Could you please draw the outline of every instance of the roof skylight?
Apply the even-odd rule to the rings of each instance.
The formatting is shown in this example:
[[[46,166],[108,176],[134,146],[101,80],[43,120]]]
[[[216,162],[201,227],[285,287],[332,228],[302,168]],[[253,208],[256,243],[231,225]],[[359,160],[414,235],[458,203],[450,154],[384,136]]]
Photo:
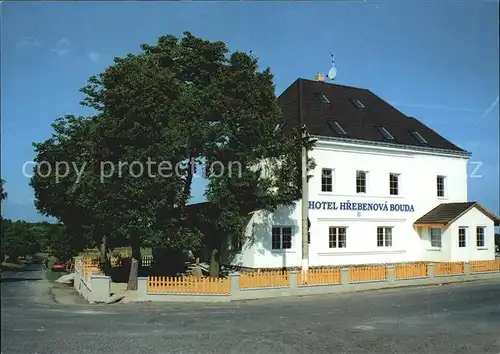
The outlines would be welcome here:
[[[343,129],[337,121],[329,120],[327,122],[331,129],[332,129],[339,135],[347,135],[346,131]]]
[[[427,140],[418,132],[416,131],[411,131],[411,133],[415,139],[421,143],[422,144],[428,144]]]
[[[359,100],[357,99],[350,99],[351,102],[356,108],[361,109],[366,109],[365,105]]]
[[[330,102],[328,98],[327,98],[325,94],[321,93],[315,93],[314,96],[316,99],[317,100],[322,103],[329,104]]]
[[[286,124],[286,122],[280,122],[282,123],[278,123],[275,128],[275,131],[278,131],[283,129]]]
[[[390,140],[395,140],[394,136],[384,127],[379,127],[378,129],[379,131],[385,139]]]

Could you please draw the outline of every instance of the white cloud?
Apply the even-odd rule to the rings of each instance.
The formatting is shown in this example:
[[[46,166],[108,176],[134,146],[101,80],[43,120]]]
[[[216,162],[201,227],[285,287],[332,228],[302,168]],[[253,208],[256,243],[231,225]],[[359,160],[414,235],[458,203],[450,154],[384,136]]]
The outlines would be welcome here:
[[[68,55],[69,53],[69,47],[71,43],[67,38],[63,37],[57,42],[57,43],[55,47],[50,48],[50,52],[54,53],[60,57],[64,57]]]
[[[491,104],[483,113],[479,118],[477,122],[478,123],[490,114],[493,109],[498,105],[499,101],[499,96],[496,97],[496,98]]]
[[[29,46],[34,47],[40,47],[41,45],[41,43],[33,36],[25,36],[18,41],[18,46],[23,47],[27,47]]]
[[[65,48],[50,48],[50,51],[57,54],[58,56],[63,57],[68,55],[69,54],[69,50]]]
[[[90,51],[92,52],[87,53],[87,56],[90,61],[95,63],[99,63],[101,60],[102,59],[101,54],[95,51]]]
[[[57,46],[67,46],[71,45],[71,43],[67,38],[63,37],[58,41]]]

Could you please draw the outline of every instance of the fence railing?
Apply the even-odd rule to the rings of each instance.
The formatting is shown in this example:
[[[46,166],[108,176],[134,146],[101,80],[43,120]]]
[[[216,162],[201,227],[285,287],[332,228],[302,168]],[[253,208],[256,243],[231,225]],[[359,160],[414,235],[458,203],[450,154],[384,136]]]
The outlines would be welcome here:
[[[349,269],[349,281],[353,282],[378,281],[387,280],[387,266],[368,266],[366,267],[355,267]]]
[[[142,266],[147,267],[152,265],[153,260],[153,256],[143,256],[142,259]]]
[[[394,279],[402,279],[419,278],[428,276],[428,265],[424,263],[418,263],[416,264],[396,264],[394,267]]]
[[[485,272],[496,272],[494,271],[500,272],[500,259],[495,259],[497,260],[476,261],[471,261],[470,264],[470,272],[472,273]]]
[[[323,269],[311,269],[306,272],[301,272],[297,274],[297,286],[312,285],[341,284],[341,268],[325,268]]]
[[[125,259],[128,257],[118,256],[110,256],[109,259],[111,267],[119,267],[122,265],[123,259]],[[99,267],[100,265],[100,258],[98,257],[84,257],[83,259],[86,264],[90,266]],[[142,266],[147,267],[152,265],[153,261],[153,256],[143,256],[142,259]]]
[[[323,291],[331,285],[337,288],[353,284],[369,286],[371,282],[377,283],[370,286],[377,288],[384,287],[384,282],[391,283],[415,282],[415,284],[428,284],[427,280],[437,277],[449,276],[453,278],[483,272],[500,272],[500,260],[494,261],[475,261],[467,263],[462,262],[426,263],[363,266],[338,268],[313,268],[304,273],[300,271],[285,271],[281,270],[245,272],[230,274],[228,278],[216,278],[189,276],[181,277],[163,277],[153,276],[141,279],[141,290],[148,294],[232,295],[239,297],[252,297],[248,294],[259,294],[270,292],[276,288],[279,292],[275,293],[278,297],[283,294],[281,289],[286,289],[285,294],[300,293],[307,293]],[[316,291],[315,286],[319,286]]]
[[[164,277],[155,276],[151,277],[148,277],[147,284],[147,292],[179,293],[194,294],[230,294],[230,280],[222,278],[207,278],[190,276],[186,277]]]
[[[244,289],[251,288],[281,287],[285,287],[289,285],[288,272],[286,271],[262,271],[260,272],[246,272],[240,274],[240,288]]]
[[[75,270],[79,275],[85,284],[90,288],[90,275],[102,275],[102,272],[99,266],[99,261],[93,258],[81,258],[79,257],[75,259],[75,264],[74,266]]]
[[[437,276],[460,275],[465,273],[465,263],[463,262],[443,262],[441,263],[435,263],[434,268],[434,275]]]

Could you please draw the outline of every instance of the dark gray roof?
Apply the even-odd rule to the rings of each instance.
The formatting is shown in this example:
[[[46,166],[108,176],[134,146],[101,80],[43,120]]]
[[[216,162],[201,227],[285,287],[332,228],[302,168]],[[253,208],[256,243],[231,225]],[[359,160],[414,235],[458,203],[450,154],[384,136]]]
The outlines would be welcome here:
[[[456,151],[456,152],[467,153],[415,118],[407,116],[367,89],[363,89],[304,79],[298,79],[281,94],[279,99],[286,123],[283,128],[285,132],[292,127],[302,124],[307,126],[309,134],[319,136],[343,138],[376,142],[383,142],[409,146],[415,146]],[[382,128],[386,129],[394,139],[389,139],[383,135]]]
[[[421,224],[421,225],[425,224],[429,225],[433,224],[440,225],[447,225],[465,212],[473,207],[476,207],[486,215],[492,219],[496,226],[500,220],[493,214],[488,211],[477,202],[463,202],[461,203],[443,203],[434,208],[414,222],[415,225]]]

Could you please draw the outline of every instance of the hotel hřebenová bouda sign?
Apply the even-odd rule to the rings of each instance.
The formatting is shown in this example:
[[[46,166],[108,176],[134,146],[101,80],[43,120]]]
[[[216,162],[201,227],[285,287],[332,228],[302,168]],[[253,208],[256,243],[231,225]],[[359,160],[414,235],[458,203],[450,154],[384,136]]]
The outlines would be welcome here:
[[[382,202],[384,203],[351,202],[349,200],[341,202],[333,201],[335,202],[317,201],[309,201],[309,210],[332,210],[355,211],[371,211],[394,212],[414,212],[415,210],[413,204],[392,203]]]

